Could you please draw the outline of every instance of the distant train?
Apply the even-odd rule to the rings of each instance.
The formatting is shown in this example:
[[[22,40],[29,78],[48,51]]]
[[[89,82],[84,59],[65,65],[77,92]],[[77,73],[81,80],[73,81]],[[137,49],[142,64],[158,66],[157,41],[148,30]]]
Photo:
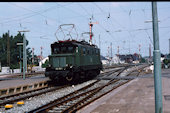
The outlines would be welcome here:
[[[84,41],[69,40],[66,40],[62,41],[58,41],[52,44],[51,45],[51,55],[49,55],[49,67],[46,68],[45,72],[45,76],[50,78],[51,80],[55,80],[59,81],[63,80],[70,81],[77,81],[83,78],[92,78],[100,74],[100,70],[102,70],[102,63],[100,57],[100,49],[95,45],[90,45],[88,42]]]

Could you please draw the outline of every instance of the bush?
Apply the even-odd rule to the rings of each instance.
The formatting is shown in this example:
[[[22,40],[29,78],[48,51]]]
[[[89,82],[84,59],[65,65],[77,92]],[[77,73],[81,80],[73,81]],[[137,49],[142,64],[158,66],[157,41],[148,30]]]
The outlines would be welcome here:
[[[44,64],[42,64],[42,68],[44,68],[48,67],[49,63],[49,60],[46,60]]]
[[[168,65],[169,61],[168,59],[164,59],[163,62],[165,65]]]

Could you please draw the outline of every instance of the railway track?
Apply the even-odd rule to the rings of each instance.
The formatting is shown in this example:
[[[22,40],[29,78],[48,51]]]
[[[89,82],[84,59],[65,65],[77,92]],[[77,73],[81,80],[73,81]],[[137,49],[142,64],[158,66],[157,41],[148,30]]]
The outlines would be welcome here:
[[[62,99],[66,100],[70,100],[69,99],[73,100],[73,98],[75,98],[79,97],[79,99],[87,98],[89,98],[85,96],[89,95],[90,97],[90,94],[93,98],[92,100],[96,98],[100,98],[100,96],[105,94],[117,87],[123,85],[123,84],[128,82],[131,80],[125,80],[115,79],[117,80],[111,79],[113,80],[95,80],[89,84],[89,83],[80,89],[79,89],[76,91],[71,92],[66,95],[73,95],[71,96],[62,96],[54,100],[58,101],[58,102],[53,102],[55,103],[60,103],[60,102],[64,100]],[[9,97],[3,98],[5,99],[0,98],[0,106],[11,103],[15,103],[20,100],[25,100],[29,98],[33,98],[33,96],[38,96],[48,92],[54,92],[52,91],[57,90],[57,88],[53,88],[51,89],[46,90],[42,91],[37,91],[42,93],[31,93],[30,91],[30,94],[23,94],[22,96],[20,95],[19,94],[14,97],[12,96],[8,98]],[[110,72],[106,74],[108,76],[114,74],[112,73],[116,73],[117,76],[119,76],[121,72],[122,72],[129,67],[125,67],[125,68],[113,71],[110,71]],[[105,92],[98,95],[101,95],[99,96],[94,96],[95,93],[98,94],[97,92]],[[68,110],[69,106],[72,106],[73,104],[68,104],[67,107]],[[52,105],[54,104],[48,102],[45,104],[44,105],[48,104]],[[83,100],[77,100],[73,102],[77,102],[81,101]],[[49,111],[50,113],[51,109],[53,112],[53,109],[50,108]],[[33,112],[35,111],[28,110],[27,111]],[[107,89],[109,90],[104,90],[108,88],[106,87],[111,87]],[[56,109],[59,107],[53,107]],[[82,106],[78,107],[81,108],[81,107]],[[81,104],[84,105],[86,104]],[[82,98],[81,96],[82,94]],[[89,100],[88,102],[90,102]],[[75,104],[77,103],[73,103]],[[64,103],[63,105],[65,105]],[[62,91],[62,88],[61,89]]]
[[[16,94],[7,96],[0,97],[0,105],[1,107],[7,104],[12,104],[18,101],[30,98],[31,97],[37,96],[43,94],[47,92],[50,92],[58,90],[62,88],[67,87],[68,86],[62,86],[58,87],[47,87],[40,89],[30,91]]]
[[[54,113],[73,113],[85,106],[99,98],[115,89],[128,82],[132,80],[126,80],[118,79],[114,80],[115,79],[108,81],[105,83],[100,85],[93,89],[88,90],[89,88],[79,91],[74,91],[76,92],[67,95],[61,98],[57,99],[56,99],[53,101],[40,107],[30,111],[27,113],[40,113],[45,112],[52,113],[56,112]],[[121,72],[128,68],[124,68],[116,75],[119,76]],[[101,80],[97,83],[99,84],[102,80]],[[130,76],[130,73],[129,74]]]
[[[122,66],[117,69],[108,71],[97,76],[98,78],[103,77],[113,76],[113,74],[116,74],[116,76],[119,76],[120,74],[121,73],[125,70],[133,66],[129,65],[126,65],[128,66],[123,66],[125,67]],[[118,73],[118,74],[117,75],[117,73]]]
[[[74,112],[86,105],[99,98],[107,93],[108,93],[118,87],[130,81],[128,80],[112,80],[106,83],[102,84],[101,84],[95,88],[91,89],[89,86],[87,89],[77,91],[71,94],[65,96],[61,98],[57,99],[52,102],[49,103],[45,105],[40,107],[40,108],[35,109],[28,112],[26,113],[40,113],[44,112],[53,113],[63,113]]]
[[[131,71],[127,76],[131,75],[132,77],[133,75],[138,77],[141,72],[142,72],[144,68],[145,68],[149,65],[145,65],[138,68],[137,66],[137,69]]]
[[[121,68],[117,68],[119,69],[111,70],[110,70],[106,72],[100,74],[96,77],[101,77],[108,76],[112,75],[112,74],[117,72],[123,69]]]
[[[39,89],[29,91],[15,94],[11,95],[4,96],[0,97],[0,105],[2,109],[4,105],[8,104],[12,104],[18,102],[16,101],[24,100],[28,98],[40,95],[45,93],[48,92],[56,91],[57,90],[65,87],[67,86],[64,86],[60,87],[46,87]],[[111,73],[113,73],[112,71]]]

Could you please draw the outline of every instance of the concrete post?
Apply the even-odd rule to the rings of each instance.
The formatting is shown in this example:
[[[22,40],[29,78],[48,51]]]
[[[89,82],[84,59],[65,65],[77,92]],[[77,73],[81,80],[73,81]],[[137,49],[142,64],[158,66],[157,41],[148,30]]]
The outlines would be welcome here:
[[[24,35],[23,40],[23,78],[25,81],[25,77],[26,65],[26,40]]]
[[[153,53],[154,55],[154,80],[155,96],[155,113],[162,113],[163,109],[162,111],[163,108],[162,107],[162,86],[161,71],[161,65],[160,56],[159,43],[159,39],[158,24],[157,6],[157,3],[156,2],[152,2],[152,12],[153,32],[154,49]]]
[[[22,67],[21,54],[21,46],[19,46],[20,56],[20,74],[22,71]]]
[[[169,55],[170,53],[170,38],[169,40]]]

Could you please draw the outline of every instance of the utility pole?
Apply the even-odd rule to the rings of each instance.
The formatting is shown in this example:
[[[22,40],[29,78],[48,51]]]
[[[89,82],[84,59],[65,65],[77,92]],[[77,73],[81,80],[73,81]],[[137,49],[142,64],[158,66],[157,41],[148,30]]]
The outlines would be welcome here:
[[[17,43],[17,44],[19,47],[20,59],[20,72],[22,72],[22,67],[21,54],[21,46],[23,46],[23,43]]]
[[[43,58],[43,54],[42,56],[43,52],[42,50],[43,48],[41,45],[40,50],[41,48],[40,59],[41,61]]]
[[[141,45],[139,43],[139,62],[140,60],[140,49]]]
[[[112,61],[112,56],[113,58],[112,53],[112,43],[111,41],[110,46],[111,55],[111,59]]]
[[[26,47],[26,39],[24,35],[23,40],[23,78],[25,81],[25,73],[27,70],[27,60]],[[28,30],[24,30],[22,31],[17,31],[20,32],[30,32]]]
[[[159,47],[159,37],[158,22],[157,7],[157,2],[152,2],[152,18],[153,22],[152,20],[153,26],[153,33],[154,49],[153,53],[154,57],[154,81],[155,97],[155,113],[162,113],[163,110],[161,109],[163,109],[162,104],[162,85],[161,70],[160,52]]]
[[[119,45],[117,48],[117,53],[118,59],[118,63],[120,63],[119,52]]]
[[[100,33],[99,36],[99,47],[101,51],[101,46],[100,37]]]
[[[149,58],[151,58],[151,44],[149,44]]]
[[[131,49],[130,46],[130,39],[129,41],[129,55],[131,50],[130,49]]]
[[[7,64],[10,68],[10,41],[9,32],[8,30],[7,41]]]
[[[117,53],[119,57],[119,46],[118,45],[117,50],[118,48]]]
[[[40,50],[41,48],[40,59],[41,65],[42,67],[42,63],[43,55],[42,57],[43,52],[42,51],[43,47],[41,45]]]
[[[170,53],[170,38],[169,40],[169,55]]]
[[[32,48],[32,67],[34,64],[34,48]]]
[[[110,66],[110,54],[109,49],[110,47],[108,45],[108,54],[109,64]]]

